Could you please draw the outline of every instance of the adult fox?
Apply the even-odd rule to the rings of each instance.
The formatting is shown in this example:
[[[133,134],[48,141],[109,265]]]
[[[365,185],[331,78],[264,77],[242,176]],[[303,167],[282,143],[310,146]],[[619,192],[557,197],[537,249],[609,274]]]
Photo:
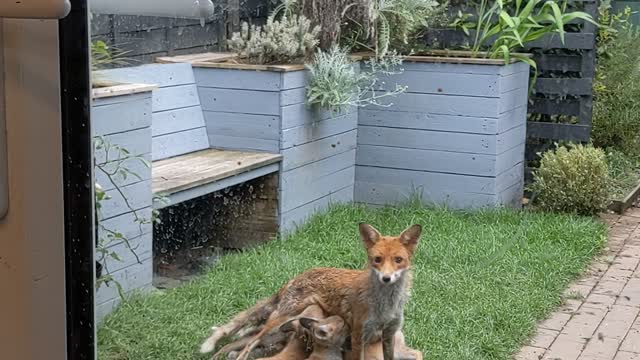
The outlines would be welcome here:
[[[365,346],[382,338],[384,360],[393,360],[394,336],[403,324],[403,308],[409,297],[411,282],[410,264],[422,231],[421,225],[414,225],[406,229],[398,236],[384,236],[371,225],[362,223],[359,226],[360,235],[368,255],[368,270],[353,270],[330,268],[319,268],[308,270],[289,281],[271,298],[261,301],[252,308],[239,314],[227,324],[214,329],[213,334],[201,345],[201,353],[207,353],[213,351],[218,341],[223,337],[235,334],[247,326],[256,326],[267,320],[264,325],[239,354],[237,360],[246,360],[253,349],[260,344],[263,337],[279,327],[293,317],[300,315],[308,306],[318,305],[329,315],[337,315],[343,318],[351,330],[351,360],[364,360]]]

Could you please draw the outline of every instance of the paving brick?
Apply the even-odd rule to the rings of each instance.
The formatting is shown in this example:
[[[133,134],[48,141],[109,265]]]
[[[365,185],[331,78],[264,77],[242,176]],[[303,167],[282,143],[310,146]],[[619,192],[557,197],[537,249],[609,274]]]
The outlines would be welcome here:
[[[636,217],[640,217],[640,208],[636,207],[631,207],[625,212],[624,216]],[[611,215],[613,215],[612,213]]]
[[[635,227],[631,225],[623,224],[624,220],[624,218],[620,218],[615,225],[611,229],[609,232],[610,237],[611,236],[628,236],[632,234],[632,233],[635,229]]]
[[[640,360],[640,354],[636,353],[622,351],[618,351],[618,352],[615,357],[614,360]]]
[[[611,266],[609,268],[605,273],[602,278],[602,280],[610,280],[625,281],[633,275],[633,269],[630,269],[623,264],[618,263]]]
[[[619,214],[611,213],[602,213],[604,214],[600,214],[600,218],[604,220],[607,224],[614,223],[620,218],[620,215]]]
[[[536,334],[530,342],[530,346],[538,348],[548,349],[559,334],[560,332],[557,330],[553,330],[541,328],[537,330]]]
[[[569,314],[573,314],[577,312],[580,307],[583,303],[583,299],[574,299],[570,298],[564,300],[563,304],[559,310],[560,311]]]
[[[579,340],[570,335],[564,334],[560,334],[549,350],[545,354],[543,358],[545,360],[576,360],[580,354],[587,340]]]
[[[599,278],[601,278],[606,271],[608,270],[616,256],[615,254],[611,255],[604,255],[597,258],[589,265],[588,272],[590,275]]]
[[[616,302],[618,304],[632,306],[640,307],[640,278],[631,278],[625,286],[620,294],[620,295]]]
[[[598,276],[588,276],[581,278],[582,279],[576,281],[575,284],[580,285],[591,286],[592,288],[595,287],[595,286],[600,279],[600,277]]]
[[[617,340],[621,342],[624,338],[631,327],[638,314],[640,309],[634,307],[618,305],[613,305],[604,318],[596,331],[597,334],[605,337]]]
[[[595,293],[591,293],[587,298],[583,306],[593,308],[601,308],[605,309],[608,308],[614,304],[618,298],[617,296],[599,294]]]
[[[618,256],[615,259],[613,264],[616,268],[620,268],[626,270],[634,271],[638,266],[640,262],[640,246],[625,246],[620,252]]]
[[[541,328],[559,331],[565,326],[571,317],[571,314],[560,312],[554,312],[550,317],[539,324],[539,328]]]
[[[521,349],[521,351],[513,358],[516,360],[540,360],[545,351],[545,349],[538,348],[530,346],[526,346]]]
[[[629,331],[626,336],[620,348],[621,351],[624,351],[636,353],[640,353],[640,319],[637,318]]]
[[[567,298],[564,305],[538,326],[538,330],[530,345],[523,348],[515,359],[534,360],[541,358],[551,360],[640,360],[640,208],[635,208],[629,212],[630,216],[603,215],[604,220],[611,225],[606,255],[598,257],[591,265],[587,276],[575,282],[564,293]],[[574,298],[578,293],[582,299]]]
[[[612,360],[616,354],[620,341],[620,340],[603,337],[595,337],[589,341],[581,354],[578,359],[581,360]]]
[[[603,278],[595,287],[593,291],[594,293],[598,294],[611,295],[615,296],[619,295],[626,284],[626,280],[621,280],[605,279]]]
[[[570,319],[561,332],[565,335],[570,335],[575,340],[586,340],[590,339],[607,313],[607,309],[595,308],[583,308]]]
[[[595,286],[596,282],[593,282],[593,285],[589,284],[584,284],[576,283],[571,285],[565,292],[565,296],[578,296],[582,299],[586,299],[589,294]]]
[[[631,238],[621,251],[619,255],[625,257],[630,257],[636,259],[640,259],[640,236],[636,238]],[[638,263],[636,260],[636,267]]]

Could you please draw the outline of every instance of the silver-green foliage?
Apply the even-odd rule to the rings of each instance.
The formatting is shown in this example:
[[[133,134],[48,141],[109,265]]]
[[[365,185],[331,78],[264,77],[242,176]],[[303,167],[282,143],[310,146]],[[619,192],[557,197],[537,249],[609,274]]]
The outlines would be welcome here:
[[[545,152],[541,160],[540,167],[534,171],[534,182],[532,186],[536,203],[543,209],[549,211],[572,213],[583,215],[593,215],[606,208],[609,202],[610,193],[609,189],[610,179],[606,155],[604,151],[595,147],[578,144],[569,147],[561,146],[554,151]]]
[[[262,26],[250,25],[246,22],[242,24],[241,32],[234,33],[229,43],[230,50],[236,53],[245,61],[251,64],[288,64],[303,63],[313,52],[318,44],[319,27],[311,27],[311,21],[302,15],[292,15],[286,14],[277,20],[274,12],[267,20],[266,25]]]
[[[348,20],[357,26],[345,34],[345,41],[352,46],[363,47],[375,52],[377,56],[382,57],[386,55],[388,51],[400,51],[405,54],[410,51],[415,42],[414,36],[429,25],[434,18],[440,16],[443,9],[436,0],[357,0],[352,2],[346,13]]]
[[[307,90],[307,103],[312,106],[316,106],[325,109],[339,112],[350,106],[356,106],[361,107],[369,105],[387,106],[390,104],[381,104],[380,99],[396,95],[406,91],[406,87],[396,85],[393,90],[382,90],[383,84],[379,80],[382,76],[394,74],[399,72],[398,68],[402,61],[399,56],[391,55],[381,58],[375,58],[364,62],[362,69],[357,67],[357,63],[351,60],[347,50],[334,46],[329,52],[317,51],[313,62],[307,65],[310,72],[311,77]]]

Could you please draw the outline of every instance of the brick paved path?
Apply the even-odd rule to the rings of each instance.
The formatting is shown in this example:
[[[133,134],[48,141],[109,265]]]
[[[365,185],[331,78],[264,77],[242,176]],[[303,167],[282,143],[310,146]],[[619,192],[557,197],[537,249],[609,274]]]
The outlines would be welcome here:
[[[640,360],[640,267],[640,208],[632,208],[623,216],[605,215],[606,220],[611,225],[608,247],[603,255],[594,262],[586,276],[572,285],[567,292],[567,300],[564,306],[539,325],[536,336],[515,357],[519,360],[536,360],[540,359],[557,360]]]

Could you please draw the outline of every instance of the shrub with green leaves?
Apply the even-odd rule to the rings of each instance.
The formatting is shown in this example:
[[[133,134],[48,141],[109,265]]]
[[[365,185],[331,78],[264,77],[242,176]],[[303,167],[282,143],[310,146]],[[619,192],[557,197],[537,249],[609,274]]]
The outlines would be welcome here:
[[[406,87],[396,85],[395,89],[389,91],[379,90],[379,75],[398,73],[396,69],[402,62],[399,56],[389,56],[379,59],[366,60],[362,69],[356,67],[357,63],[351,60],[350,56],[346,49],[335,46],[328,52],[318,50],[313,61],[307,65],[311,76],[307,91],[307,103],[311,106],[315,106],[335,112],[339,112],[350,106],[382,105],[380,99],[399,94],[405,91]]]
[[[604,148],[616,149],[632,156],[640,156],[640,70],[637,66],[640,62],[640,32],[627,21],[631,13],[629,9],[621,14],[611,14],[605,7],[600,13],[600,18],[603,25],[598,35],[598,64],[594,86],[595,99],[594,103],[593,116],[592,138],[594,145]]]
[[[279,19],[275,19],[276,12],[268,18],[265,26],[250,25],[244,22],[240,33],[234,33],[229,43],[230,50],[238,54],[243,61],[252,64],[301,64],[312,55],[318,43],[319,27],[312,27],[310,20],[301,15],[292,15],[286,14]]]
[[[554,150],[545,152],[541,160],[539,168],[534,171],[534,181],[532,188],[537,205],[544,210],[550,211],[572,213],[583,215],[593,215],[606,208],[609,202],[610,193],[609,189],[610,179],[606,156],[604,151],[590,145],[586,146],[578,144],[569,147],[561,146]]]

